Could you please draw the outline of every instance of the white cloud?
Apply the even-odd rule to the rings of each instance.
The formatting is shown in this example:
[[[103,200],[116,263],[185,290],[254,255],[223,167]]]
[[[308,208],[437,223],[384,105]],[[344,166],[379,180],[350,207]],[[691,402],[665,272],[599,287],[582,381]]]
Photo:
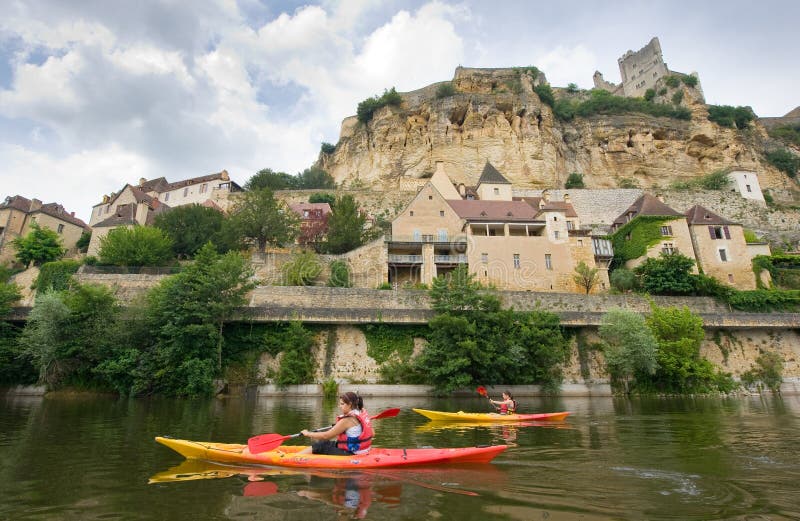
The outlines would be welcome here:
[[[593,73],[598,67],[598,60],[594,53],[582,45],[567,47],[559,45],[554,48],[538,53],[534,58],[534,62],[539,69],[544,71],[550,84],[556,86],[564,86],[574,82],[583,88],[590,88],[594,86],[589,83]]]

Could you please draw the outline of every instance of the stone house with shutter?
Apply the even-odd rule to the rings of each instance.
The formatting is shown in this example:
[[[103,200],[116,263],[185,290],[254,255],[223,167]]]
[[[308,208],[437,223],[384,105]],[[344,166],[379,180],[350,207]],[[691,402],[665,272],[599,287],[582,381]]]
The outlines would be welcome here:
[[[300,222],[300,233],[298,237],[297,242],[302,245],[307,245],[317,243],[321,241],[327,232],[328,226],[328,219],[331,212],[331,208],[329,203],[315,203],[301,202],[297,203],[289,204],[289,208],[298,215]]]
[[[600,267],[600,280],[593,291],[601,291],[608,287],[607,269],[595,262],[592,239],[587,230],[581,230],[578,216],[568,201],[551,201],[547,192],[540,197],[513,198],[511,183],[487,161],[476,187],[454,186],[440,163],[429,181],[392,223],[392,235],[386,239],[388,251],[388,279],[390,283],[430,283],[435,277],[453,270],[460,264],[466,264],[479,282],[505,290],[522,290],[576,292],[584,291],[573,281],[574,271],[581,260],[591,267]]]
[[[0,264],[12,262],[16,255],[16,249],[13,245],[13,241],[18,237],[27,235],[31,230],[31,225],[35,222],[41,227],[55,231],[60,237],[64,246],[67,250],[66,255],[73,255],[77,253],[76,244],[84,232],[91,231],[85,222],[75,216],[73,212],[67,212],[61,204],[55,203],[44,203],[36,198],[30,199],[17,195],[7,197],[0,205]]]

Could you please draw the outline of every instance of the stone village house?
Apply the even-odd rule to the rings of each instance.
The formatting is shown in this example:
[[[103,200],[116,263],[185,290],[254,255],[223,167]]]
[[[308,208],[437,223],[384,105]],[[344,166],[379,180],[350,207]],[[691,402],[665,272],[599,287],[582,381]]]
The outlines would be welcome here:
[[[103,196],[103,201],[93,207],[90,220],[93,233],[88,250],[88,255],[97,255],[100,245],[100,240],[113,229],[120,226],[151,225],[158,214],[175,207],[190,204],[199,204],[211,207],[221,211],[226,211],[230,204],[229,194],[242,191],[241,187],[230,179],[228,172],[224,170],[218,173],[170,183],[163,177],[151,180],[141,179],[136,186],[127,184],[117,193]]]
[[[607,265],[611,257],[610,247],[596,255],[594,241],[587,230],[581,229],[580,219],[568,201],[551,201],[547,193],[539,197],[513,198],[511,183],[487,162],[474,190],[463,186],[455,187],[439,162],[434,174],[392,223],[392,235],[386,239],[388,250],[388,278],[390,283],[415,283],[430,284],[434,277],[452,270],[461,263],[466,263],[478,282],[505,290],[522,290],[575,292],[582,291],[573,280],[574,270],[582,260],[590,267],[599,267],[599,281],[593,291],[599,291],[608,287]]]
[[[77,253],[76,243],[84,232],[88,232],[89,228],[84,221],[76,217],[73,212],[67,212],[61,204],[55,203],[48,203],[44,204],[38,199],[30,199],[18,195],[7,197],[0,206],[0,265],[14,260],[17,251],[12,241],[18,237],[27,235],[31,230],[31,226],[35,221],[41,228],[47,228],[57,233],[63,242],[63,246],[67,249],[66,255],[73,255]]]

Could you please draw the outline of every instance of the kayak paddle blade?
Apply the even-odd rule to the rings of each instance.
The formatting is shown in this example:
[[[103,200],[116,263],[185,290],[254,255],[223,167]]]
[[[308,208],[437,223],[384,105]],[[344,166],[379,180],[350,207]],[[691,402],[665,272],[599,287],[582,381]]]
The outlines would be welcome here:
[[[372,420],[396,417],[400,412],[400,408],[391,408],[385,410],[378,414],[370,417]]]
[[[248,441],[248,448],[251,454],[256,454],[269,451],[274,449],[281,445],[286,440],[292,437],[291,435],[282,435],[274,433],[269,433],[251,437]]]

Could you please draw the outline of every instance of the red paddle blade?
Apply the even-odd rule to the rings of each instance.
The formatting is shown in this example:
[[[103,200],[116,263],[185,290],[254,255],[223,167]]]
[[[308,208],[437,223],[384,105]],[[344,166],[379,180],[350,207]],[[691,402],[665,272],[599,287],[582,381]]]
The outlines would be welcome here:
[[[248,441],[248,448],[251,454],[256,454],[269,451],[279,446],[287,439],[291,438],[291,435],[282,435],[274,433],[269,433],[252,437]]]
[[[396,417],[400,412],[400,408],[391,408],[385,410],[378,414],[370,417],[372,420]]]
[[[482,396],[487,396],[488,393],[487,392],[485,387],[481,386],[479,386],[476,390],[478,394],[479,394]]]
[[[247,497],[259,497],[272,495],[278,492],[278,486],[276,483],[267,481],[263,481],[259,482],[251,482],[246,485],[243,490],[243,495]]]

